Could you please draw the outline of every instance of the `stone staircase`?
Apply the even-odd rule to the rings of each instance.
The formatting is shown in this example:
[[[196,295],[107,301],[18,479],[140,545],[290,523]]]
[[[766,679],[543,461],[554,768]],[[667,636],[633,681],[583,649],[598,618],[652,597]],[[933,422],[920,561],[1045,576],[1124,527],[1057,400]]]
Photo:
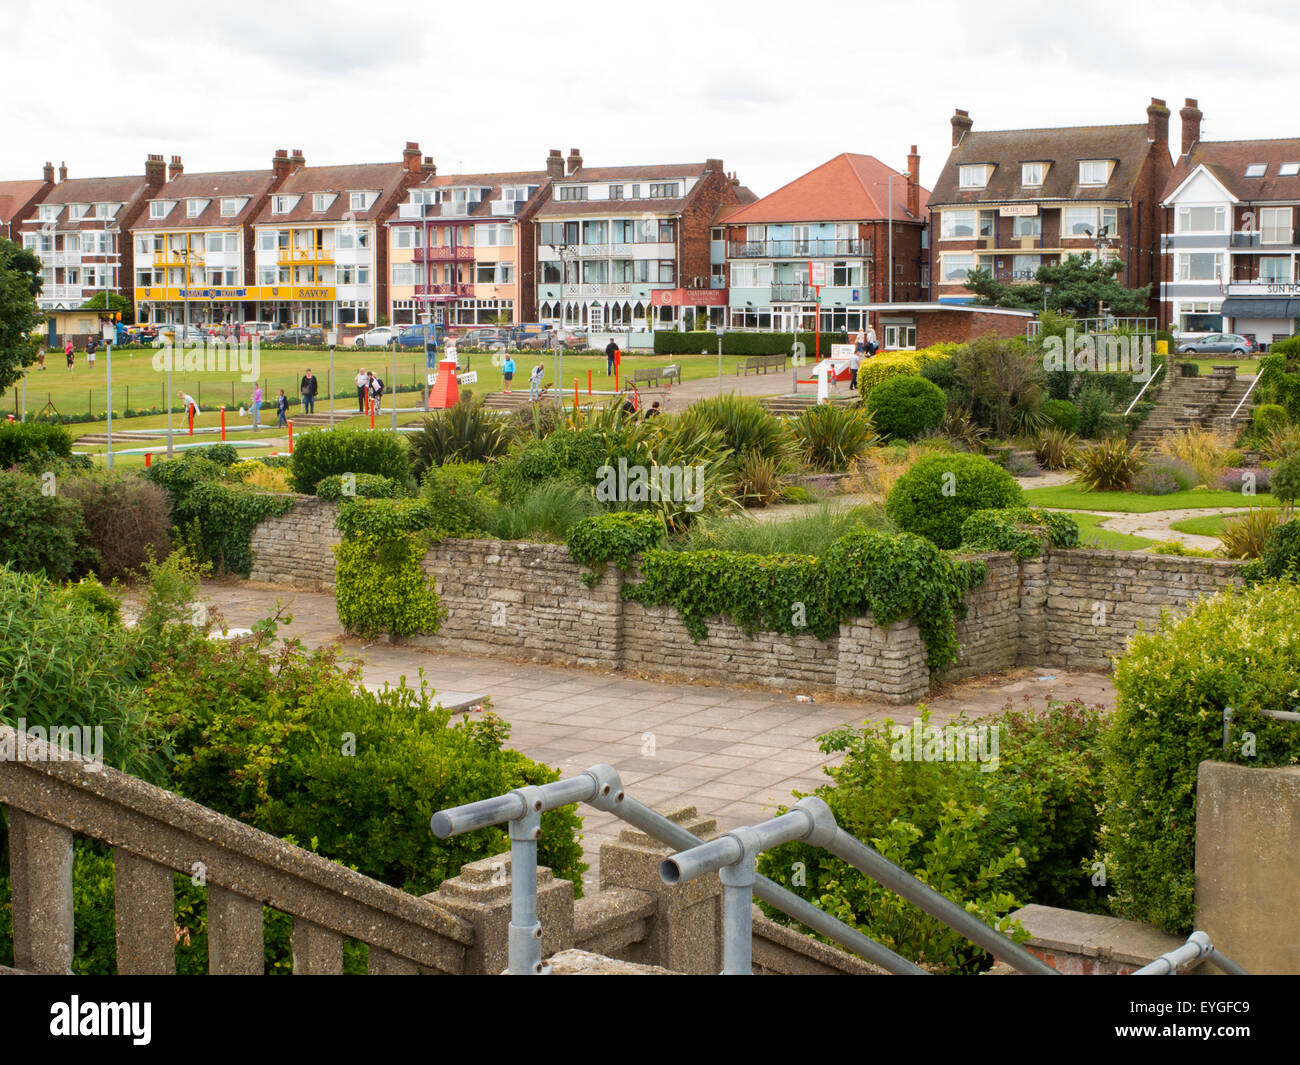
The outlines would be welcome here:
[[[1193,428],[1200,428],[1231,433],[1248,419],[1255,400],[1253,394],[1233,421],[1232,414],[1253,383],[1253,378],[1238,377],[1236,365],[1216,366],[1211,374],[1195,377],[1174,376],[1159,384],[1156,390],[1156,406],[1144,422],[1129,435],[1130,443],[1153,448],[1166,434]]]

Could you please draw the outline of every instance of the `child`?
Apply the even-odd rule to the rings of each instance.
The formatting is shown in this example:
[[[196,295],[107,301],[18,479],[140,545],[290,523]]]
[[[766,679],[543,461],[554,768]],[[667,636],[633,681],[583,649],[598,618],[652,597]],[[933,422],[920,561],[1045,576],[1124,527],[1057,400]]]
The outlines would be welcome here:
[[[74,365],[75,361],[74,354],[74,345],[70,338],[66,343],[64,351],[66,358],[67,368],[70,372],[74,371]]]
[[[282,428],[287,427],[287,417],[288,401],[284,390],[280,388],[276,403],[277,403],[278,421],[277,428]]]

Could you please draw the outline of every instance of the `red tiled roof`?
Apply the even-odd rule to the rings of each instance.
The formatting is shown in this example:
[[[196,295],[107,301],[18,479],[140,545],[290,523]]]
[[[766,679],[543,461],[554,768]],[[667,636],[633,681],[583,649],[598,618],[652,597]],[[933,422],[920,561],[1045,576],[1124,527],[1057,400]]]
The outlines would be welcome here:
[[[26,206],[41,190],[44,186],[43,180],[14,180],[0,182],[0,223],[6,223],[12,220],[15,214]]]
[[[726,220],[731,224],[831,221],[861,221],[887,219],[890,215],[888,200],[889,176],[893,175],[893,217],[897,220],[907,220],[907,182],[900,173],[873,156],[843,153],[770,194],[729,215]],[[923,216],[930,193],[922,187],[919,191],[920,220]]]
[[[1284,163],[1300,163],[1300,138],[1285,139],[1200,142],[1194,145],[1189,156],[1180,157],[1161,197],[1166,200],[1190,175],[1201,164],[1240,201],[1283,200],[1300,200],[1300,174],[1280,177],[1279,168]],[[1250,164],[1267,164],[1264,176],[1257,178],[1246,178],[1245,171]]]
[[[704,172],[707,164],[702,162],[689,164],[655,164],[643,166],[627,166],[594,168],[590,167],[581,167],[574,173],[556,181],[577,182],[626,181],[640,180],[644,181],[701,176]]]
[[[42,202],[48,204],[59,204],[78,203],[91,204],[101,202],[126,203],[145,189],[145,176],[138,176],[75,178],[58,183]]]
[[[183,173],[167,183],[153,199],[178,201],[165,219],[151,219],[147,210],[133,230],[147,230],[221,227],[234,228],[248,221],[261,196],[269,190],[274,176],[271,169],[252,171],[193,173]],[[219,200],[223,197],[247,198],[247,202],[235,217],[221,217]],[[187,218],[185,201],[192,198],[210,200],[199,217]]]

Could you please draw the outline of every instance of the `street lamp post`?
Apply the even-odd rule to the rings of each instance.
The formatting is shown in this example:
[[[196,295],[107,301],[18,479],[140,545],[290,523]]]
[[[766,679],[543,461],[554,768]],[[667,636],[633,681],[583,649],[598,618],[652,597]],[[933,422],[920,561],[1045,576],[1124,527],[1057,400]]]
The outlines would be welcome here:
[[[106,386],[107,390],[106,463],[107,469],[111,471],[114,463],[112,433],[112,360],[113,340],[106,343],[106,369],[107,375]],[[108,244],[109,228],[106,220],[103,232],[104,276],[105,311],[111,326],[113,322],[110,307],[109,286]],[[114,329],[114,340],[117,334]],[[101,327],[101,337],[103,332]]]

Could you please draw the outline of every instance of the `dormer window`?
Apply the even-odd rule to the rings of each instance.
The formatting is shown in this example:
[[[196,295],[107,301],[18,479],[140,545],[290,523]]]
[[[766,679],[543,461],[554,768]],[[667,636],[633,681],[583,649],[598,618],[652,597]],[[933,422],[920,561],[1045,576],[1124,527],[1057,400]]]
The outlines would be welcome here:
[[[618,185],[610,185],[608,188],[608,198],[612,200],[615,199],[624,199],[624,186],[620,184]]]
[[[169,209],[169,204],[164,201],[155,201],[150,203],[150,219],[162,219],[166,217]]]
[[[1278,176],[1295,176],[1300,173],[1300,162],[1285,162],[1279,166]]]
[[[77,221],[85,217],[88,209],[87,205],[77,204],[71,204],[69,207],[69,221]]]
[[[1025,188],[1038,188],[1043,185],[1047,164],[1040,162],[1022,163],[1021,185]]]
[[[351,192],[349,195],[349,209],[355,211],[362,211],[366,209],[367,205],[366,201],[367,199],[366,193],[362,192]]]
[[[1105,160],[1084,160],[1079,162],[1079,184],[1087,186],[1098,186],[1105,185],[1109,179],[1109,162]]]
[[[52,221],[57,219],[60,208],[54,205],[41,205],[39,217],[41,221]]]
[[[587,186],[561,186],[559,189],[559,200],[564,201],[575,201],[586,200],[588,191]]]
[[[287,214],[292,210],[293,204],[293,198],[289,196],[275,196],[273,199],[273,214]]]
[[[670,182],[666,183],[652,183],[649,188],[649,194],[650,198],[661,198],[670,199],[679,197],[680,184],[676,182]]]
[[[965,189],[975,189],[987,187],[991,167],[986,164],[966,165],[959,166],[959,187]]]
[[[1248,165],[1245,171],[1245,177],[1250,178],[1260,178],[1266,175],[1267,168],[1267,164],[1263,163],[1256,163]]]
[[[222,217],[233,217],[238,214],[243,201],[235,198],[225,198],[221,200],[220,213]]]
[[[202,214],[206,201],[199,199],[189,199],[186,204],[186,213],[188,218],[196,218]]]
[[[319,213],[324,212],[327,208],[332,198],[329,194],[323,193],[313,193],[313,213]]]
[[[95,205],[95,216],[99,219],[110,219],[114,217],[120,207],[120,204],[112,203],[99,203]]]

